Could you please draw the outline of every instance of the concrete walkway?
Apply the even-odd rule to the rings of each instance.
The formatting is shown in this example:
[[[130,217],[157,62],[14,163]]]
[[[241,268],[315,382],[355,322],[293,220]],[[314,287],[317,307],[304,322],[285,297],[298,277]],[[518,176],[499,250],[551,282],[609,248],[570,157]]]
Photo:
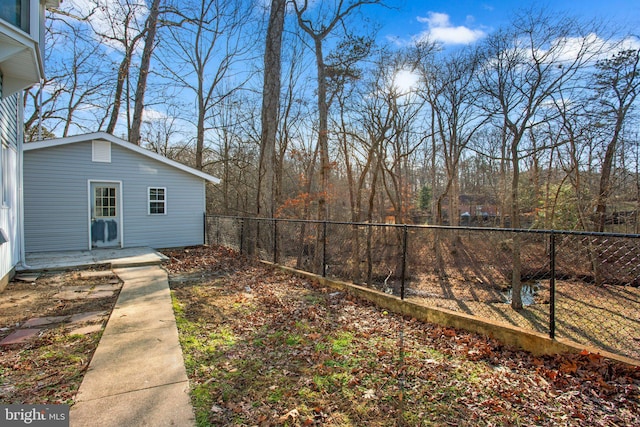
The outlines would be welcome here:
[[[188,392],[189,387],[170,298],[167,273],[158,265],[146,265],[138,267],[114,267],[113,271],[124,283],[118,299],[79,390],[70,412],[70,427],[158,426],[192,426],[196,423]],[[130,260],[125,260],[124,265],[130,265]]]
[[[157,265],[169,258],[151,248],[147,247],[137,247],[135,248],[108,248],[87,250],[52,252],[26,253],[26,266],[18,266],[17,271],[24,271],[65,270],[71,268],[84,268],[99,265],[110,265],[114,268],[131,266],[152,265]]]

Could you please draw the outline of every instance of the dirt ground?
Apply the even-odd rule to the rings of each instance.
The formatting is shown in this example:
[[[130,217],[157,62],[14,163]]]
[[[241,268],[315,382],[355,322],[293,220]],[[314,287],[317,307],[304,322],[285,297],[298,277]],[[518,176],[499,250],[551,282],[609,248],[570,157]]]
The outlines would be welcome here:
[[[513,254],[513,239],[506,239],[504,233],[443,231],[438,252],[434,248],[432,236],[425,231],[419,230],[410,235],[406,268],[405,297],[419,303],[464,313],[546,334],[550,332],[551,303],[550,263],[546,240],[533,234],[521,241],[520,253],[524,308],[516,311],[510,307]],[[577,236],[567,236],[558,240],[555,275],[555,337],[566,339],[640,361],[640,289],[638,276],[636,240],[583,241]],[[402,265],[397,266],[402,257],[396,246],[380,244],[373,249],[370,278],[367,261],[356,267],[350,260],[353,256],[348,241],[341,240],[328,247],[331,252],[327,257],[327,277],[373,287],[378,290],[400,296]],[[601,282],[596,281],[587,254],[593,243],[601,249]],[[298,266],[296,257],[283,257],[278,261],[291,267],[313,271],[310,265]],[[360,260],[366,259],[365,253],[360,253]]]
[[[71,403],[99,341],[105,324],[118,296],[121,285],[120,280],[108,270],[95,269],[45,273],[29,277],[18,274],[0,295],[0,342],[11,339],[17,331],[32,331],[33,336],[18,342],[0,345],[0,402],[4,404],[24,404]]]
[[[604,284],[600,286],[576,280],[556,280],[555,307],[556,337],[567,338],[576,342],[592,346],[624,356],[640,360],[640,288],[635,287]],[[423,304],[461,312],[524,328],[545,334],[549,334],[550,299],[549,280],[541,280],[531,284],[531,297],[522,310],[517,311],[512,309],[507,298],[507,292],[483,283],[465,280],[452,274],[445,283],[434,276],[423,275],[408,284],[407,298]]]
[[[639,371],[590,353],[539,357],[507,347],[486,337],[398,316],[338,291],[266,266],[226,248],[193,248],[167,253],[171,260],[166,266],[169,271],[176,315],[198,426],[396,426],[454,425],[459,426],[531,425],[600,426],[639,425],[638,399]]]

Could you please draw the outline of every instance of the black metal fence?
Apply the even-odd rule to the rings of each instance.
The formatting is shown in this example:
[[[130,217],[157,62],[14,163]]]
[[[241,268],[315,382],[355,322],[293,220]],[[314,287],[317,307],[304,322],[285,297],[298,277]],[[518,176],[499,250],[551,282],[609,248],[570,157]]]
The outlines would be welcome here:
[[[561,337],[640,360],[640,235],[559,231],[376,224],[205,216],[206,242],[227,246],[279,264],[366,286],[407,299],[418,300],[423,304],[453,310],[547,334],[552,338]],[[523,310],[511,309],[514,282],[520,283]]]

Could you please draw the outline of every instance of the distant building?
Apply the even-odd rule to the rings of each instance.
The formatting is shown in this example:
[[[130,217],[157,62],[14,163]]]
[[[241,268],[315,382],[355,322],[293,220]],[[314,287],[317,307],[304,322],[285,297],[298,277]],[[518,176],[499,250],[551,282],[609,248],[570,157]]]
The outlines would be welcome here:
[[[219,183],[218,179],[104,132],[88,134],[24,144],[24,196],[25,216],[24,223],[25,245],[27,252],[82,250],[105,247],[116,248],[148,246],[156,249],[204,244],[204,216],[206,209],[206,182]]]
[[[466,194],[459,196],[458,200],[457,215],[461,225],[473,225],[475,226],[484,224],[491,225],[495,225],[497,218],[500,214],[500,207],[493,198],[481,195],[472,195]],[[448,198],[444,198],[442,207],[444,220],[447,222],[449,210]]]
[[[467,212],[471,218],[481,219],[490,217],[494,217],[498,215],[499,211],[498,205],[496,203],[492,198],[479,195],[459,195],[459,209],[461,213]]]

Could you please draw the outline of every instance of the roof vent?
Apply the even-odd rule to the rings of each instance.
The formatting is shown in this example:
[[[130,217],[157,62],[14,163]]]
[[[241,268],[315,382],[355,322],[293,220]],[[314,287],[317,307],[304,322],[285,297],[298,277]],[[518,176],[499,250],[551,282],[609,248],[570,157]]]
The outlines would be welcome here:
[[[92,162],[98,162],[111,163],[111,143],[108,141],[98,141],[94,140],[92,143]]]

